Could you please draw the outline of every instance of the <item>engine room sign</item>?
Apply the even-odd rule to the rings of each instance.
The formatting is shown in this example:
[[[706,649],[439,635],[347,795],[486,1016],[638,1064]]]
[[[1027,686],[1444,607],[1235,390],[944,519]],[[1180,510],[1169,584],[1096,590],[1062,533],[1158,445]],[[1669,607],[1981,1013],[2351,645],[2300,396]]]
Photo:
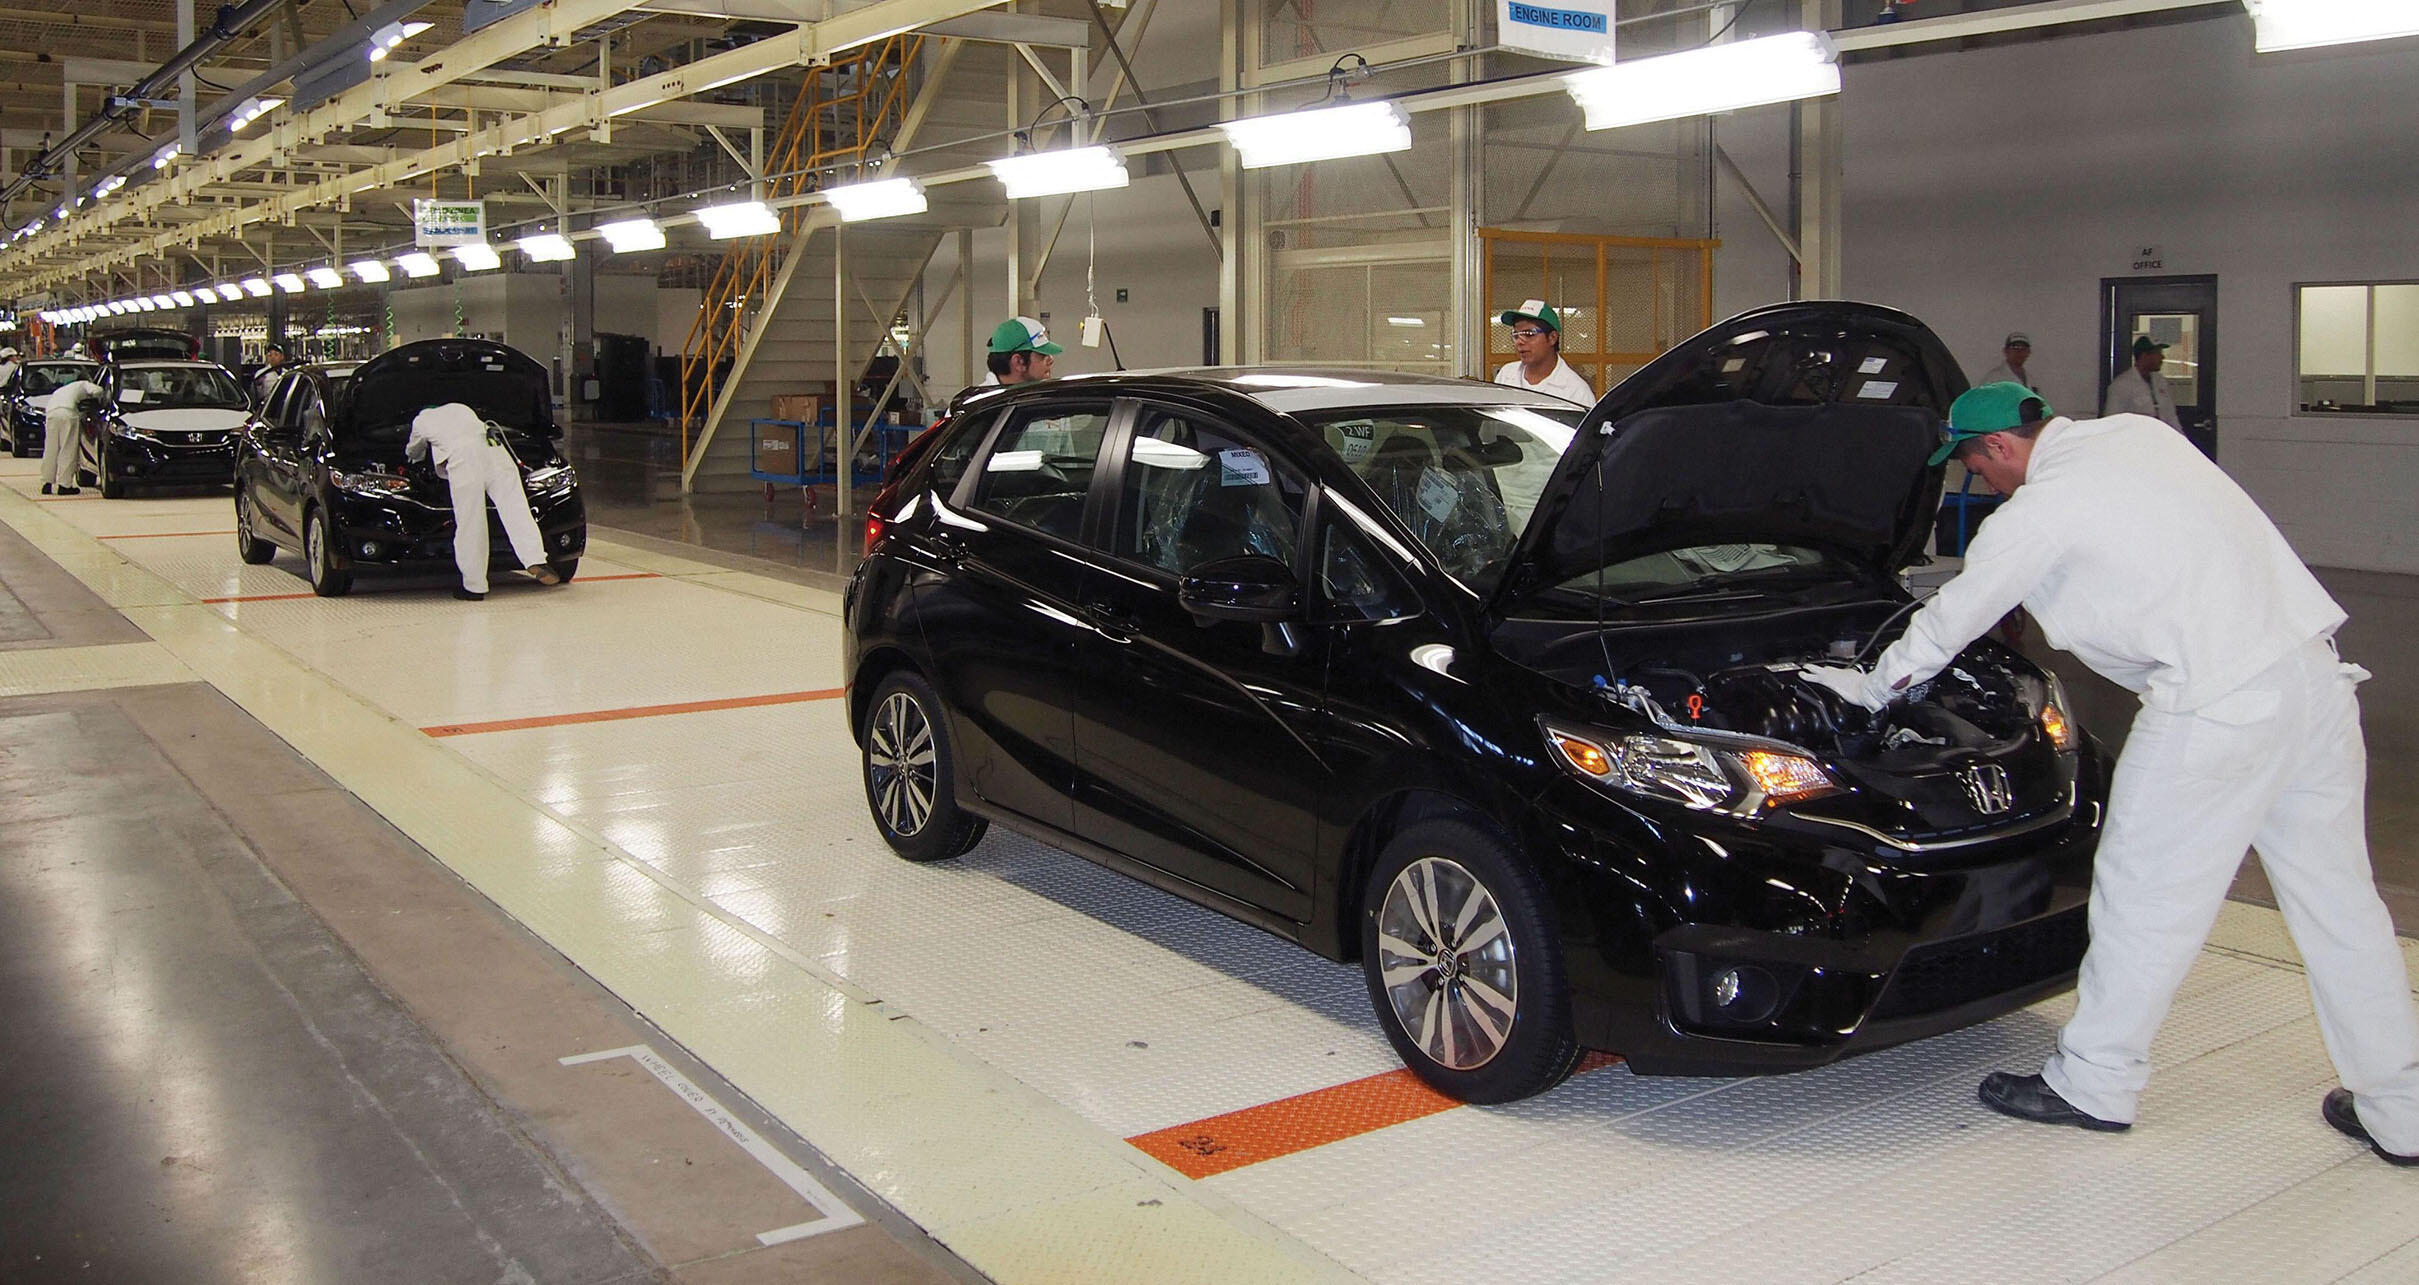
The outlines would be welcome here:
[[[414,202],[415,242],[418,247],[443,247],[481,243],[487,239],[484,201],[446,201],[422,199]]]
[[[1557,59],[1606,64],[1614,61],[1613,11],[1616,0],[1552,0],[1548,3],[1531,3],[1526,0],[1497,0],[1498,38],[1500,45]]]

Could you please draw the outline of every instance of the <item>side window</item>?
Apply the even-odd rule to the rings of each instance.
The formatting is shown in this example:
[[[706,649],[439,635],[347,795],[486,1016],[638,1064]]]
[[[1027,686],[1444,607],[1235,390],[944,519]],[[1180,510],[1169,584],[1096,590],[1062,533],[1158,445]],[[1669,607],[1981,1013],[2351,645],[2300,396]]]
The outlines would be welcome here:
[[[937,444],[929,475],[929,488],[943,497],[954,497],[974,454],[980,448],[994,418],[989,415],[976,415],[949,430],[949,436]]]
[[[310,380],[298,378],[292,381],[296,386],[293,401],[296,422],[306,440],[328,434],[328,419],[317,386]]]
[[[263,423],[275,429],[282,429],[288,426],[286,405],[289,400],[290,386],[282,381],[274,385],[260,412]]]
[[[1181,575],[1210,560],[1255,552],[1295,564],[1304,493],[1301,479],[1265,450],[1212,421],[1187,413],[1145,408],[1139,420],[1123,477],[1116,554]]]
[[[1019,412],[983,463],[969,507],[1070,541],[1079,538],[1083,511],[1109,417],[1106,405],[1076,407],[1050,406]]]
[[[1418,614],[1422,608],[1418,595],[1405,578],[1396,559],[1339,511],[1332,502],[1324,502],[1316,546],[1318,577],[1314,619],[1324,623],[1394,619]]]

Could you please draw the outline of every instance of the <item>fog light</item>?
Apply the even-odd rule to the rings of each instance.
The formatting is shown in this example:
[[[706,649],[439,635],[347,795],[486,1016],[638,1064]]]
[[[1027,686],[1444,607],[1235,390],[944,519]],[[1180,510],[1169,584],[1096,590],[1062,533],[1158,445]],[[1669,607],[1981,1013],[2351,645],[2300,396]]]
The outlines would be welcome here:
[[[1750,965],[1722,969],[1708,980],[1708,993],[1722,1021],[1731,1023],[1750,1024],[1764,1021],[1777,1009],[1780,996],[1777,980],[1765,969]]]
[[[1741,986],[1741,979],[1736,969],[1722,971],[1713,981],[1711,990],[1713,999],[1717,1006],[1727,1008],[1737,1000]]]
[[[382,547],[376,540],[363,540],[359,546],[359,555],[364,558],[377,558],[382,551]]]
[[[566,550],[571,549],[573,542],[573,534],[569,532],[562,532],[556,538],[557,549]]]

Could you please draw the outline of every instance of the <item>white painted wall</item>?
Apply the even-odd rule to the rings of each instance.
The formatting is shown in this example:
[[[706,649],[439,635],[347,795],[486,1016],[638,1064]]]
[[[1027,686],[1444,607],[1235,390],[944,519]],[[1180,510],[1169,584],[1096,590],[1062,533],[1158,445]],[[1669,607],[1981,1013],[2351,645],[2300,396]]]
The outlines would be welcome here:
[[[2218,276],[2220,461],[2263,504],[2306,559],[2324,565],[2419,573],[2419,424],[2294,415],[2292,285],[2297,282],[2419,277],[2419,120],[2411,90],[2419,81],[2419,40],[2255,58],[2244,15],[2205,21],[1853,65],[1846,76],[1845,284],[1848,295],[1907,309],[1931,323],[1974,374],[1992,362],[2007,330],[2030,332],[2035,373],[2061,410],[2094,410],[2100,278],[2129,275],[2134,245],[2158,244],[2168,273]],[[1719,216],[1725,247],[1717,261],[1718,313],[1786,296],[1786,261],[1725,178]],[[1742,113],[1722,123],[1721,139],[1775,205],[1786,200],[1786,111]]]
[[[397,344],[457,334],[455,312],[458,302],[461,312],[460,332],[496,336],[550,367],[559,356],[562,332],[568,318],[566,279],[558,272],[502,270],[461,277],[447,284],[397,289],[391,295]]]

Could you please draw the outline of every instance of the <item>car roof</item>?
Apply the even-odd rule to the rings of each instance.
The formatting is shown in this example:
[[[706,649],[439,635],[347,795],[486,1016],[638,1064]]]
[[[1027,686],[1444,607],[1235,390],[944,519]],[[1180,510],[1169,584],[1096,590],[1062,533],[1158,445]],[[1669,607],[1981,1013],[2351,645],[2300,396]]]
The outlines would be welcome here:
[[[1241,397],[1283,414],[1383,405],[1524,405],[1574,410],[1575,404],[1550,395],[1472,379],[1339,367],[1196,367],[1065,375],[1032,387],[1057,389],[1096,388],[1122,392],[1211,393]]]
[[[224,369],[219,363],[200,359],[142,358],[136,358],[111,363],[121,369],[138,368],[199,368]]]

